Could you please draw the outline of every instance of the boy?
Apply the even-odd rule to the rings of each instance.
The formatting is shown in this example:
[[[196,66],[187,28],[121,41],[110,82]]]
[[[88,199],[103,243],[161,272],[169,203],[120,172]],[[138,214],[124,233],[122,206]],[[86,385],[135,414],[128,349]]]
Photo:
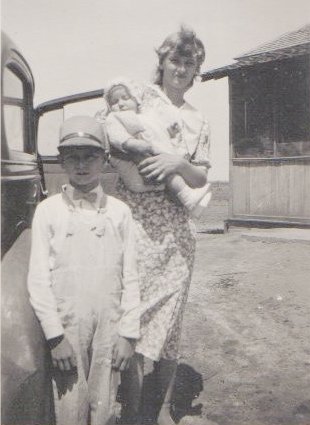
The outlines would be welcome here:
[[[62,192],[43,201],[38,207],[34,217],[32,231],[32,244],[28,282],[31,303],[40,322],[49,346],[54,369],[54,378],[57,390],[55,396],[57,425],[104,425],[113,423],[118,372],[125,370],[134,351],[134,342],[139,336],[139,290],[135,254],[132,217],[129,208],[122,202],[104,193],[100,183],[102,169],[107,153],[107,145],[101,125],[93,117],[81,116],[71,118],[63,123],[60,132],[59,157],[70,183],[62,188]]]

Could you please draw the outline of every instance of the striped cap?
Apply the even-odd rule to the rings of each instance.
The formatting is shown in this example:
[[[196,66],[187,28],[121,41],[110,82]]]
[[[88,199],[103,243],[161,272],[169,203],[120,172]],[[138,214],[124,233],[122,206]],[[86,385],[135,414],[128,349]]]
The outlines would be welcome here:
[[[100,148],[104,150],[108,150],[108,145],[104,130],[102,124],[98,123],[94,117],[86,116],[74,116],[64,121],[60,129],[60,139],[58,149],[60,152],[62,148],[73,147],[77,147],[90,146]]]

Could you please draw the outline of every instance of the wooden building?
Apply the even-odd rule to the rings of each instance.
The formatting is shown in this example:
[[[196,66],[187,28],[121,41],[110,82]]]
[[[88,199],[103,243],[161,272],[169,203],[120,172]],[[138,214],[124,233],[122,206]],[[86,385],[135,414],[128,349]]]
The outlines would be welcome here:
[[[249,225],[310,227],[310,25],[306,25],[298,30],[284,35],[273,41],[260,46],[237,58],[234,64],[202,73],[202,81],[229,77],[230,128],[230,184],[231,192],[228,225]]]

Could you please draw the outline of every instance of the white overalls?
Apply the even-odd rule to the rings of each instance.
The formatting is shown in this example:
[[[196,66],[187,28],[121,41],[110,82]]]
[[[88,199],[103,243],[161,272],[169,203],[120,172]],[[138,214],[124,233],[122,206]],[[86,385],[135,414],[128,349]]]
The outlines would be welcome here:
[[[124,264],[124,243],[123,236],[113,222],[112,214],[107,214],[104,204],[97,211],[81,210],[77,211],[67,195],[63,192],[62,196],[70,212],[68,222],[67,231],[55,260],[51,275],[51,290],[56,301],[57,309],[66,336],[72,345],[77,358],[77,372],[66,372],[54,371],[55,405],[57,425],[102,425],[113,424],[115,420],[116,394],[119,374],[112,370],[111,363],[112,351],[122,320],[126,322],[126,313],[129,321],[132,308],[137,302],[130,303],[127,294],[122,304]],[[35,293],[32,304],[36,306]],[[103,196],[103,204],[108,197]]]

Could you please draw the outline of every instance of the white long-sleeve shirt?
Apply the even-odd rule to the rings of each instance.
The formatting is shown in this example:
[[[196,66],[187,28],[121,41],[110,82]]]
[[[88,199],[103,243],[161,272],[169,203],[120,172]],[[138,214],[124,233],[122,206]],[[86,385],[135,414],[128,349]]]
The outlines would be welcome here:
[[[46,339],[50,339],[65,333],[57,311],[56,301],[52,289],[52,283],[51,274],[55,265],[55,259],[59,254],[67,232],[71,213],[61,194],[57,194],[45,200],[38,205],[34,217],[32,227],[32,241],[28,281],[28,287],[30,295],[30,301],[41,323]],[[122,241],[123,253],[122,276],[122,288],[121,309],[122,313],[118,328],[119,335],[130,338],[138,339],[140,334],[139,289],[133,222],[130,210],[127,205],[111,196],[104,195],[100,185],[95,191],[98,195],[96,202],[92,205],[88,201],[82,200],[72,201],[73,188],[68,185],[67,193],[78,213],[83,214],[87,217],[91,214],[97,214],[101,195],[106,196],[105,213],[113,224],[116,234]]]

